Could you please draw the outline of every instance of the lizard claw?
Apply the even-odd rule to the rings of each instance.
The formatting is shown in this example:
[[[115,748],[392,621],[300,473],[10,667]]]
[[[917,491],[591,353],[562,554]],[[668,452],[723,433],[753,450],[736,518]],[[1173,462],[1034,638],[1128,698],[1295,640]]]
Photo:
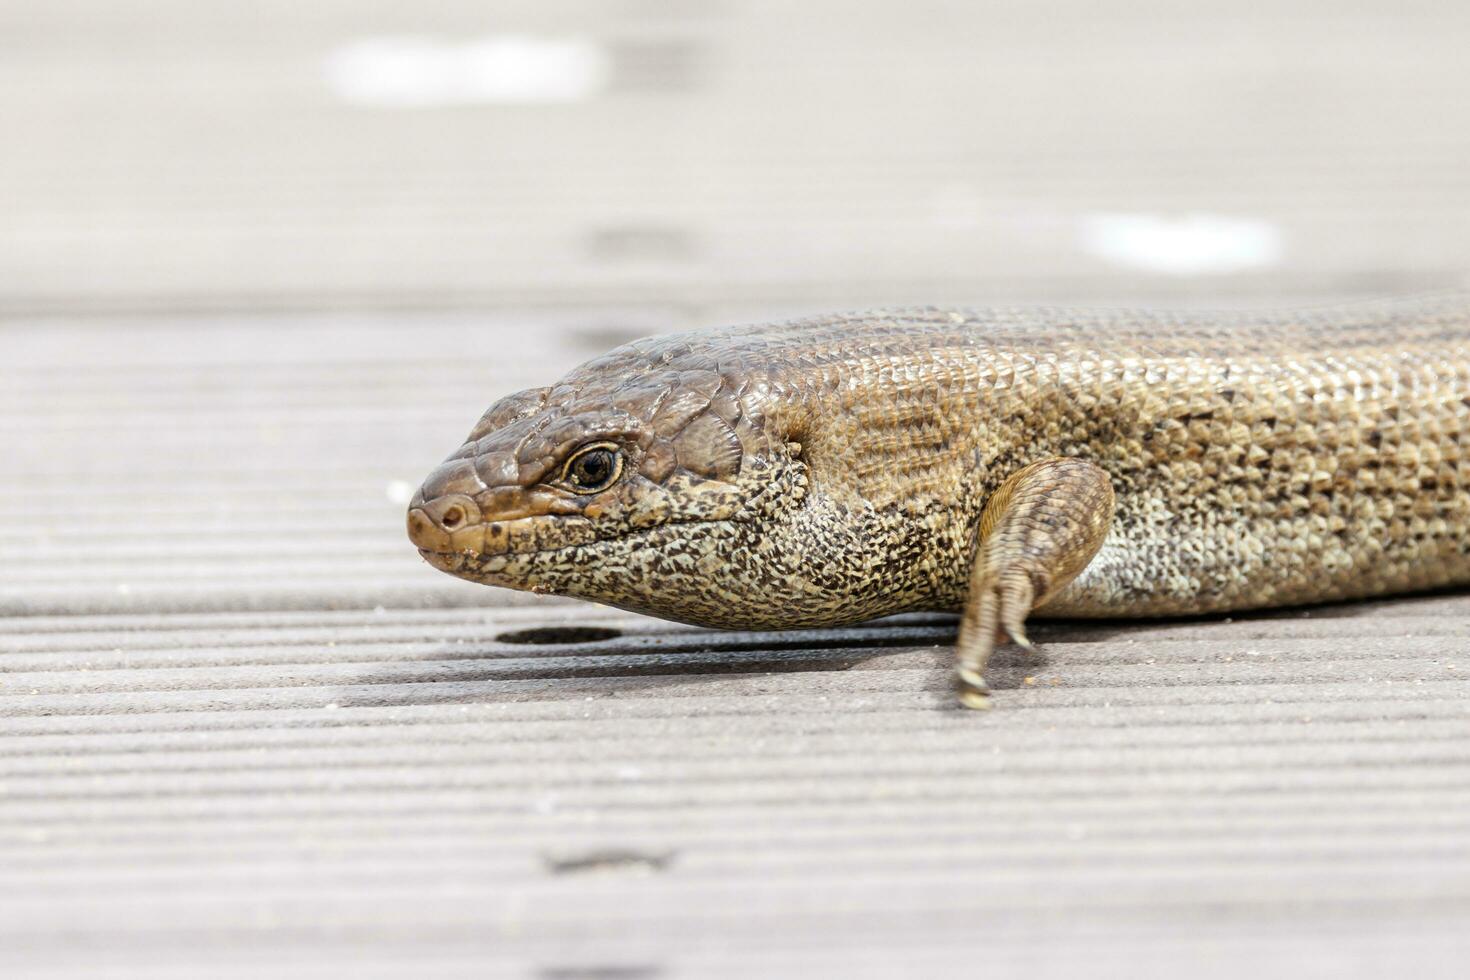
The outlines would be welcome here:
[[[971,668],[962,665],[957,668],[956,674],[960,682],[966,689],[988,694],[989,689],[987,683],[981,674]]]
[[[970,689],[963,689],[959,695],[959,701],[963,707],[974,710],[989,710],[992,706],[989,691],[978,691]]]
[[[959,699],[963,707],[978,710],[988,710],[991,706],[989,687],[981,674],[965,666],[960,666],[957,670],[957,675],[960,685]]]

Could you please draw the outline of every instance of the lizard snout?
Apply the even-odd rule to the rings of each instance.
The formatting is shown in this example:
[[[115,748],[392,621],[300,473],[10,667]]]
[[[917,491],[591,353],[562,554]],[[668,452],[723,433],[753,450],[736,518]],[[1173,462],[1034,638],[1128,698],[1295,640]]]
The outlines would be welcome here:
[[[476,549],[477,542],[471,540],[481,521],[481,510],[473,495],[484,487],[476,474],[472,460],[452,459],[442,464],[427,478],[410,503],[407,518],[407,531],[410,539],[421,551],[443,553]]]
[[[483,536],[479,507],[472,498],[464,494],[452,493],[425,500],[421,490],[410,506],[407,517],[407,531],[410,539],[421,551],[442,553],[454,551],[475,550],[475,542],[471,540],[477,531]]]

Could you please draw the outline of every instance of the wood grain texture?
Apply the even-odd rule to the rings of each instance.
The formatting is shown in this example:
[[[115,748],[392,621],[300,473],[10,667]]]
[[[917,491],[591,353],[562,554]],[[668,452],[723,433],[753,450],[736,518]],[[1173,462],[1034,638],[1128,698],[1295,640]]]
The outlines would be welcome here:
[[[953,709],[948,677],[953,626],[939,617],[805,633],[704,631],[458,581],[418,563],[403,542],[402,503],[488,400],[550,379],[636,336],[877,305],[1035,303],[1262,306],[1442,288],[1470,268],[1470,6],[1457,1],[1326,0],[913,5],[628,0],[425,0],[260,0],[247,4],[52,0],[0,5],[0,740],[0,975],[19,978],[494,977],[577,980],[842,976],[1219,978],[1461,977],[1470,954],[1470,774],[1465,597],[1406,599],[1192,621],[1032,625],[1042,661],[1000,651],[989,675],[1008,707],[987,717]],[[363,38],[420,38],[455,51],[490,34],[591,39],[614,60],[610,89],[583,104],[371,109],[338,101],[322,75],[331,54]],[[1197,214],[1209,229],[1264,228],[1280,246],[1265,264],[1178,275],[1106,246],[1115,217],[1163,235],[1165,260]]]

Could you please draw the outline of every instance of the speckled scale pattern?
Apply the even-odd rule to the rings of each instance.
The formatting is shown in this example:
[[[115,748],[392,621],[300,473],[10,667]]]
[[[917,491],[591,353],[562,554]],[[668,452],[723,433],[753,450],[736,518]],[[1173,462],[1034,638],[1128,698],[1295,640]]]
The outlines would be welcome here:
[[[1056,456],[1086,459],[1106,470],[1116,495],[1116,515],[1100,553],[1037,615],[1134,616],[1193,613],[1344,599],[1470,582],[1470,296],[1456,294],[1419,300],[1267,313],[1172,313],[1054,309],[881,311],[690,333],[635,342],[579,367],[559,383],[497,402],[458,453],[430,477],[412,506],[410,531],[430,561],[452,573],[498,585],[572,595],[688,622],[746,628],[846,623],[904,610],[962,608],[985,501],[1008,477],[1034,461]],[[602,495],[576,496],[545,482],[570,451],[603,436],[625,447],[626,476]],[[471,511],[467,527],[444,527],[446,500]]]

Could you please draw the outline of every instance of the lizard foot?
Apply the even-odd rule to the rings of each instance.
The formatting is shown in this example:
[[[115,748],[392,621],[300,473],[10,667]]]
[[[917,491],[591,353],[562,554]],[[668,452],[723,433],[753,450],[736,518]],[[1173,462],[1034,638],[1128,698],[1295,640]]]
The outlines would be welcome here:
[[[1057,457],[1030,464],[1005,481],[986,503],[980,521],[978,545],[971,573],[969,593],[959,629],[956,669],[962,704],[976,709],[990,706],[984,670],[997,643],[1009,639],[1027,650],[1035,649],[1024,629],[1027,615],[1075,578],[1099,550],[1111,524],[1115,502],[1108,474],[1095,464],[1081,459]]]

